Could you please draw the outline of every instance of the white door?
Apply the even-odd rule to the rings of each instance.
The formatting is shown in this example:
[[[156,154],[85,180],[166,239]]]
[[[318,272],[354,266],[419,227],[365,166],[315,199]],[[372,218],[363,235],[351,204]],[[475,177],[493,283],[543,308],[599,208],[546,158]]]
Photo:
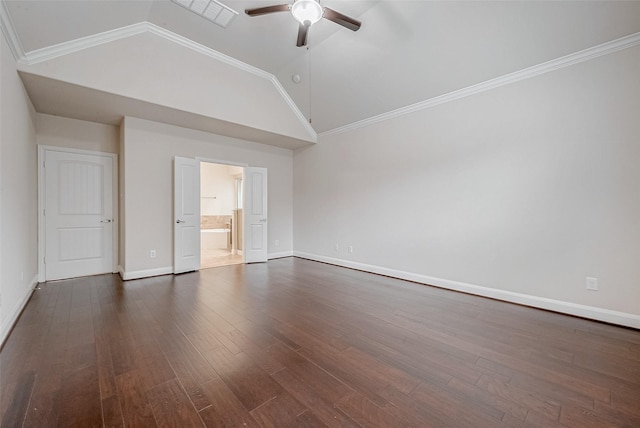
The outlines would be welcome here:
[[[193,159],[175,157],[174,164],[174,274],[200,270],[200,161]]]
[[[53,280],[113,272],[113,235],[114,231],[113,202],[113,158],[109,156],[82,154],[47,150],[45,154],[44,175],[45,184],[44,207],[45,243],[45,280]]]
[[[245,201],[244,208],[244,255],[246,263],[259,262],[267,262],[267,257],[268,244],[267,235],[267,224],[268,220],[267,213],[267,168],[246,167],[244,174],[244,196]]]

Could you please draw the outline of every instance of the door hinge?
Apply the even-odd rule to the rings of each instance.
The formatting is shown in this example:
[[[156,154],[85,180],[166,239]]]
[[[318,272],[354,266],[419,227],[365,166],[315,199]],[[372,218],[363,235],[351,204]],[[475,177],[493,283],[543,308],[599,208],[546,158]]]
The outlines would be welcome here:
[[[43,260],[43,264],[46,264],[46,257],[44,257]]]

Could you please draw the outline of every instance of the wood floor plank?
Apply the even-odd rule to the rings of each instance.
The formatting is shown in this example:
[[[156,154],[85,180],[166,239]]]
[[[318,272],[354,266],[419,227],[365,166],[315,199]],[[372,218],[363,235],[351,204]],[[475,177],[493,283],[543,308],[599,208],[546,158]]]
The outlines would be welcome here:
[[[1,428],[21,426],[23,422],[29,403],[33,389],[35,380],[35,373],[31,371],[23,374],[18,381],[18,386],[15,390],[9,405],[2,418]]]
[[[107,339],[101,335],[97,335],[95,340],[99,386],[102,399],[117,396],[117,387],[115,381],[115,373],[111,353]]]
[[[305,383],[294,375],[289,369],[284,369],[273,375],[274,379],[294,398],[308,409],[318,419],[325,425],[329,427],[356,427],[356,424],[340,411],[331,403],[327,401],[315,392],[311,386]]]
[[[139,374],[135,371],[129,371],[116,377],[116,382],[118,389],[118,395],[120,398],[120,402],[124,419],[127,426],[140,427],[152,427],[157,425],[149,402],[144,389],[143,382]]]
[[[234,324],[235,328],[243,333],[254,343],[261,348],[266,348],[277,343],[280,343],[278,339],[269,333],[263,328],[252,321],[247,320],[242,322]]]
[[[627,389],[617,389],[620,387],[615,385],[612,389],[611,401],[610,406],[616,409],[627,413],[630,415],[640,415],[640,399],[635,388]],[[597,399],[594,406],[598,409],[601,404]]]
[[[386,400],[385,408],[394,410],[392,412],[400,412],[409,424],[418,427],[441,427],[454,426],[458,425],[452,418],[443,412],[440,408],[428,405],[408,395],[403,393],[392,387],[386,387],[378,393]]]
[[[307,360],[297,353],[297,352],[281,342],[278,342],[270,346],[265,349],[266,353],[281,364],[284,367],[291,367],[300,364],[305,363]]]
[[[221,348],[208,352],[205,356],[209,362],[247,410],[252,410],[264,403],[274,398],[282,392],[282,388],[260,368],[244,353],[234,354],[224,348]]]
[[[227,333],[232,342],[237,345],[244,353],[252,358],[254,362],[266,372],[270,374],[274,373],[284,368],[284,365],[274,358],[264,349],[259,346],[242,332],[235,329]]]
[[[559,415],[561,407],[561,403],[557,400],[555,400],[550,397],[545,397],[537,393],[528,391],[511,384],[506,383],[500,378],[493,376],[483,375],[477,384],[478,387],[491,394],[502,398],[502,399],[514,401],[519,404],[546,416],[551,419],[557,419]]]
[[[640,417],[631,418],[627,415],[624,415],[614,411],[602,412],[604,411],[596,412],[593,410],[573,405],[567,405],[562,407],[562,411],[559,418],[560,423],[570,427],[577,426],[587,428],[615,427],[620,428],[637,428],[640,424]]]
[[[40,427],[45,428],[57,426],[58,417],[58,413],[61,407],[63,407],[58,404],[62,397],[57,390],[55,393],[42,394],[32,397],[29,410],[25,417],[24,427]]]
[[[640,426],[640,331],[463,294],[297,258],[283,258],[266,263],[220,267],[193,273],[122,281],[118,275],[105,275],[39,284],[0,353],[0,421],[6,426],[44,427],[57,426],[153,427],[157,425],[231,427],[291,426],[304,427],[403,426],[426,427],[541,427]]]
[[[58,354],[54,352],[44,358],[38,371],[38,375],[30,402],[30,405],[25,420],[25,426],[42,427],[55,426],[58,418],[58,413],[61,407],[58,403],[62,396],[60,392],[66,366],[66,359],[65,354]]]
[[[165,355],[178,379],[187,393],[197,411],[203,409],[211,404],[204,395],[201,385],[211,380],[219,378],[218,374],[215,371],[208,363],[203,356],[193,349],[179,349],[171,353]]]
[[[317,394],[329,402],[337,402],[352,391],[353,388],[340,380],[335,376],[312,362],[306,361],[304,363],[293,365],[287,367],[293,374],[307,384],[311,386]]]
[[[562,387],[550,382],[521,373],[516,373],[509,382],[509,385],[520,388],[520,389],[538,397],[545,397],[547,401],[551,399],[561,404],[572,404],[584,407],[589,409],[593,409],[595,404],[595,400],[587,395],[578,393],[570,389]]]
[[[57,402],[59,409],[57,425],[61,427],[101,427],[103,423],[101,413],[101,404],[96,353],[95,346],[91,343],[77,346],[68,350],[66,367],[60,390],[61,399]]]
[[[157,422],[158,427],[194,427],[203,426],[203,422],[184,391],[176,379],[172,379],[151,389],[146,393],[153,413]]]
[[[251,414],[261,426],[271,428],[298,427],[298,417],[304,413],[307,409],[287,392],[284,391],[275,398],[251,411]]]
[[[524,426],[526,428],[550,427],[551,428],[562,427],[566,427],[566,425],[561,425],[557,418],[550,417],[544,414],[539,413],[534,410],[530,410],[527,415],[527,417]]]
[[[493,426],[498,425],[504,416],[504,412],[497,408],[474,400],[466,399],[449,388],[444,388],[438,385],[432,384],[422,383],[409,395],[413,398],[429,408],[437,408],[448,417],[454,420],[457,426]],[[458,412],[461,407],[467,408],[471,411],[465,412]]]
[[[300,415],[296,418],[295,426],[302,428],[323,428],[328,426],[322,422],[317,416],[309,411],[305,411]]]
[[[121,428],[125,427],[124,420],[120,403],[117,396],[111,396],[102,400],[102,407],[103,423],[105,428]]]
[[[260,426],[253,418],[248,411],[228,387],[222,379],[214,379],[202,385],[203,391],[205,395],[211,404],[200,412],[201,417],[207,427],[222,427],[243,427],[252,428]]]
[[[477,386],[453,377],[447,385],[454,392],[472,401],[481,402],[498,409],[506,415],[509,415],[512,420],[524,423],[529,408],[514,401],[497,394],[489,393],[485,390]]]
[[[411,425],[406,419],[401,416],[400,412],[391,412],[376,404],[364,396],[356,392],[352,392],[337,403],[338,408],[363,427],[411,427]]]

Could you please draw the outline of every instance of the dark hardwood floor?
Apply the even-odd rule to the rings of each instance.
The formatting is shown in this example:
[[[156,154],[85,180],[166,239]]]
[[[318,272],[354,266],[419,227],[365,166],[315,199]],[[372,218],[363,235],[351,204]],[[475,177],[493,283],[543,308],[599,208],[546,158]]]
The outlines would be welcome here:
[[[178,427],[430,427],[526,427],[640,427],[640,331],[632,330],[294,258],[284,258],[264,264],[226,266],[189,274],[122,282],[116,274],[42,284],[34,294],[0,354],[1,427],[82,427],[155,426]]]

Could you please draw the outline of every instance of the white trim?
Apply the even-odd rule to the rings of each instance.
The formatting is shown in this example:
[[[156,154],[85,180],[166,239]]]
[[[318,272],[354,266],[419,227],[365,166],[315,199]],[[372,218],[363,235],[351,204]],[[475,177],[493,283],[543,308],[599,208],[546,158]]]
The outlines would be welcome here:
[[[319,133],[318,136],[322,137],[344,133],[409,114],[445,103],[466,97],[543,74],[580,63],[638,45],[640,41],[640,32],[639,32],[558,58],[473,85],[410,105],[333,129]]]
[[[130,280],[143,278],[164,275],[173,274],[173,267],[167,267],[135,271],[131,271],[125,272],[120,265],[118,271],[123,280]]]
[[[267,255],[268,260],[282,258],[289,257],[293,256],[293,251],[282,251],[284,252],[268,253],[268,257]]]
[[[46,151],[51,151],[107,157],[112,158],[112,165],[113,223],[113,229],[112,272],[118,272],[119,248],[119,218],[118,155],[113,153],[78,149],[44,145],[38,145],[38,175],[37,179],[38,183],[38,273],[37,278],[39,282],[46,282],[46,268],[44,263],[46,238],[45,229],[45,219],[43,213],[45,205],[45,177],[44,164]]]
[[[197,156],[195,159],[200,161],[201,162],[209,163],[226,165],[231,166],[246,167],[250,165],[246,163],[245,163],[229,161],[216,159],[201,157]]]
[[[0,1],[0,28],[6,39],[15,60],[17,61],[24,56],[24,51],[19,38],[18,38],[13,21],[5,3],[5,1]]]
[[[281,84],[275,75],[271,75],[270,79],[277,90],[283,98],[287,105],[290,107],[294,114],[303,125],[306,130],[312,138],[313,142],[317,143],[318,139],[318,135],[315,130],[311,125],[308,118],[304,116],[304,115],[293,100],[288,93]]]
[[[145,33],[150,33],[241,70],[270,81],[308,133],[313,142],[317,142],[317,134],[293,100],[283,87],[275,75],[243,62],[163,28],[149,22],[142,22],[61,43],[32,51],[22,55],[19,62],[26,65],[32,65],[114,41]]]
[[[143,33],[147,31],[147,22],[138,23],[115,29],[87,36],[53,45],[27,52],[23,56],[18,62],[25,65],[32,65],[47,61],[83,50]]]
[[[302,252],[294,250],[294,256],[377,274],[442,288],[495,299],[528,306],[605,322],[640,329],[640,316],[633,314],[594,307],[546,298],[502,290],[434,277],[351,261]]]
[[[10,333],[12,328],[15,324],[34,291],[38,282],[37,280],[37,276],[36,274],[30,283],[27,291],[23,297],[14,307],[10,314],[6,319],[6,322],[0,326],[0,348],[4,343]]]

